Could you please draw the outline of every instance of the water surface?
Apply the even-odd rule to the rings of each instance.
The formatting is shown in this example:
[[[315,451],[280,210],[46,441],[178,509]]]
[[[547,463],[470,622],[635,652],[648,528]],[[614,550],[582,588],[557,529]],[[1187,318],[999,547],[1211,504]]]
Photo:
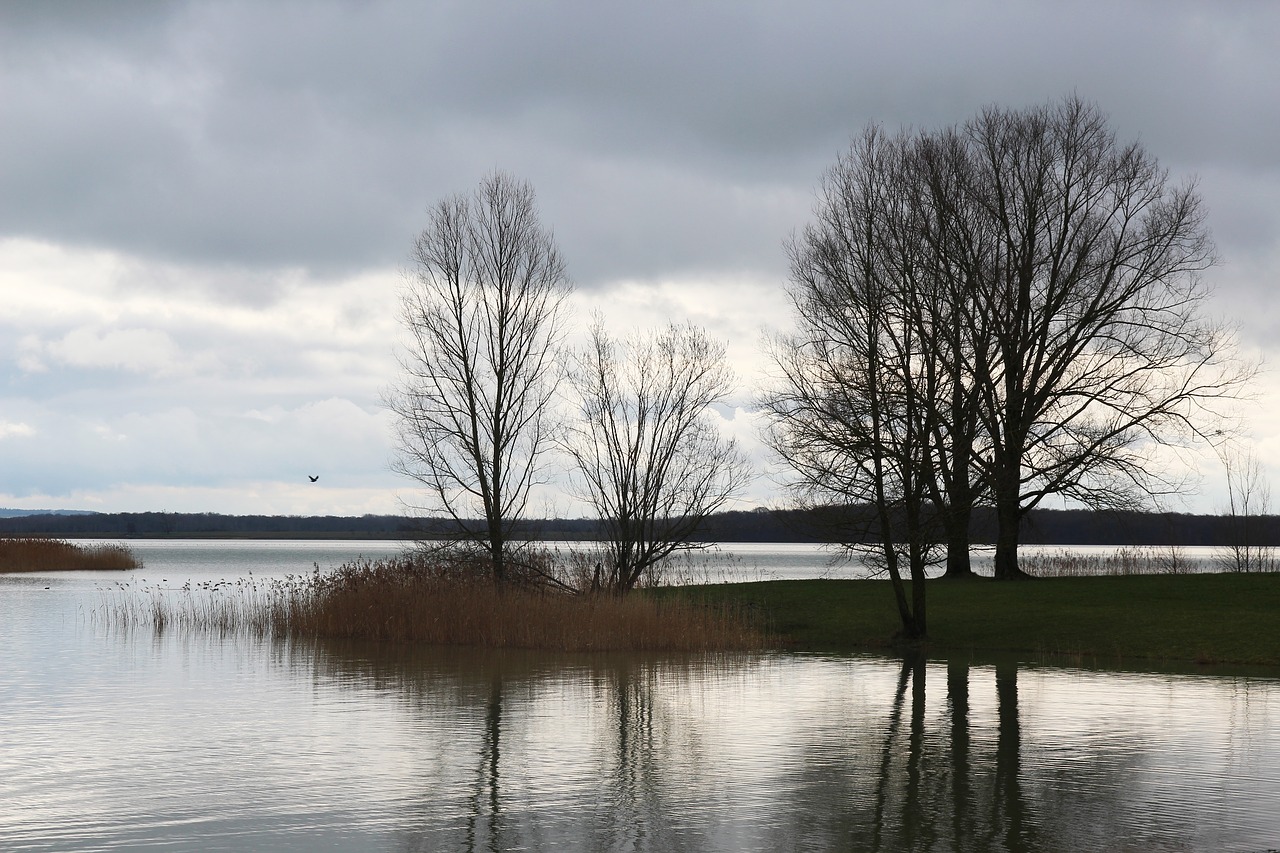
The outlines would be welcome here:
[[[687,659],[626,656],[561,656],[263,641],[180,631],[118,630],[95,619],[95,608],[120,592],[118,574],[0,575],[0,620],[6,641],[0,667],[0,850],[286,850],[951,851],[1263,851],[1280,847],[1280,681],[1272,678],[1088,671],[1020,662],[780,655]],[[147,545],[138,587],[234,575],[279,576],[394,547],[392,543],[220,543]]]

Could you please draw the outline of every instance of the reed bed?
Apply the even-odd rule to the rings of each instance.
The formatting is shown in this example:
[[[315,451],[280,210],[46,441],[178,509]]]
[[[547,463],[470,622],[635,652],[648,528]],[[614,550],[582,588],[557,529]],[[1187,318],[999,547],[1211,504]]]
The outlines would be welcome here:
[[[104,589],[105,605],[95,610],[94,617],[96,621],[109,627],[124,629],[147,626],[161,633],[172,628],[199,629],[223,634],[242,633],[265,637],[274,631],[268,617],[273,601],[289,587],[298,583],[301,578],[291,578],[285,581],[259,582],[251,577],[234,581],[219,580],[174,588],[155,585],[144,586],[130,582],[118,582]]]
[[[159,631],[186,628],[269,637],[366,640],[386,642],[565,651],[641,651],[690,652],[763,649],[767,638],[747,621],[744,610],[731,603],[703,604],[681,597],[647,595],[575,594],[543,585],[509,585],[501,588],[475,575],[418,555],[350,563],[335,570],[265,582],[249,580],[176,590],[151,589],[138,596],[120,585],[107,609],[107,621],[122,626],[150,625]]]
[[[84,545],[63,540],[39,537],[1,537],[0,542],[0,572],[34,572],[76,570],[127,570],[139,568],[143,565],[128,547],[122,544],[96,544]]]
[[[1064,550],[1039,554],[1024,554],[1019,557],[1019,566],[1034,577],[1091,577],[1194,573],[1197,567],[1176,547],[1135,547],[1121,547],[1107,554],[1080,554]]]

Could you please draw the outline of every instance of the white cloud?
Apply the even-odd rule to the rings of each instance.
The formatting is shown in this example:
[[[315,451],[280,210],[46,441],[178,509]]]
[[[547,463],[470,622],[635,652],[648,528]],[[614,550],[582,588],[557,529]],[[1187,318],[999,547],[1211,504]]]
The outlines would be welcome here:
[[[121,369],[144,374],[167,375],[184,372],[180,350],[166,332],[152,329],[97,330],[89,328],[80,328],[67,333],[61,339],[46,346],[45,351],[55,359],[73,367],[83,367],[101,369]]]
[[[15,438],[25,438],[34,436],[36,433],[35,429],[26,423],[16,422],[0,421],[0,440]]]

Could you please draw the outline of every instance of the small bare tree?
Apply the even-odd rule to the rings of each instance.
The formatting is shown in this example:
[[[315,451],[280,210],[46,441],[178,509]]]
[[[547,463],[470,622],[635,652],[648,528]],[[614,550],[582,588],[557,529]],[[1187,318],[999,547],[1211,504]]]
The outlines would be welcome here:
[[[1275,547],[1263,544],[1260,517],[1269,515],[1271,508],[1271,492],[1260,462],[1252,451],[1224,450],[1220,455],[1225,468],[1228,491],[1227,513],[1229,524],[1228,542],[1215,561],[1222,570],[1230,572],[1274,572],[1280,569],[1280,558]]]
[[[488,555],[495,583],[505,581],[513,548],[512,529],[526,509],[532,487],[543,479],[540,458],[554,440],[550,404],[561,374],[555,354],[560,337],[565,298],[572,288],[551,233],[540,224],[532,187],[508,175],[496,172],[483,180],[473,194],[445,198],[432,209],[428,225],[415,242],[410,273],[402,298],[402,320],[410,335],[400,358],[403,376],[387,395],[387,405],[398,417],[398,458],[393,467],[425,486],[429,511],[442,512],[453,521],[457,541],[475,543]]]
[[[699,547],[690,540],[707,516],[719,510],[746,485],[750,475],[747,459],[732,440],[723,438],[707,410],[730,394],[734,383],[724,347],[694,325],[671,325],[653,335],[633,335],[622,343],[610,337],[597,315],[587,347],[574,355],[570,378],[583,417],[566,431],[563,447],[575,464],[574,486],[581,497],[594,507],[604,528],[609,573],[595,583],[623,593],[633,588],[656,564],[674,552]]]

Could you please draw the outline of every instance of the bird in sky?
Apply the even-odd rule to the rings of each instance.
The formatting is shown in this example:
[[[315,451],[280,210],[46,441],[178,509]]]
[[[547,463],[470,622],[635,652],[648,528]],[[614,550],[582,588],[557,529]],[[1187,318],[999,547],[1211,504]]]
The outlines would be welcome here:
[[[308,475],[310,482],[314,483],[318,481],[318,475]]]

